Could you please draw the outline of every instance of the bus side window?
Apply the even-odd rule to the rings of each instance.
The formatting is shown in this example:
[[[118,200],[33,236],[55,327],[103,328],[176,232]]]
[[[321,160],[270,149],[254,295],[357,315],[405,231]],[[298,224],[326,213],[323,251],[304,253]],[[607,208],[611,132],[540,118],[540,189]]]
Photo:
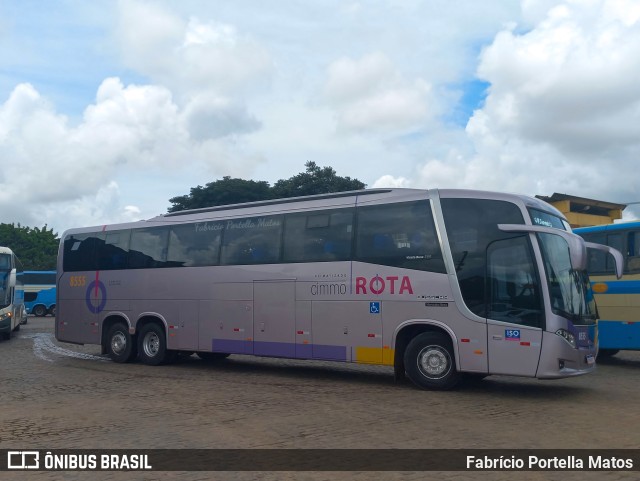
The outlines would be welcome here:
[[[353,208],[327,211],[315,211],[307,213],[295,213],[286,215],[284,242],[284,249],[283,262],[309,262],[342,261],[351,259],[351,250],[353,227]]]
[[[235,219],[227,221],[222,238],[220,261],[221,265],[236,265],[278,263],[280,259],[280,250],[282,226],[282,216],[271,216]]]
[[[166,227],[154,227],[133,230],[131,237],[128,259],[128,264],[129,268],[143,268],[168,267],[166,260],[168,245],[168,237],[169,229]]]
[[[415,201],[394,204],[363,206],[358,207],[358,219],[356,241],[356,260],[364,262],[403,268],[445,273],[444,263],[437,239],[434,221],[432,217],[429,201]]]
[[[628,248],[627,269],[629,273],[636,273],[640,272],[640,232],[628,232]]]
[[[623,237],[621,233],[616,233],[614,234],[609,234],[607,237],[607,245],[616,249],[621,252],[626,252],[626,251],[623,245]],[[606,258],[606,274],[615,274],[615,261],[613,256],[605,254]]]
[[[588,255],[587,269],[590,274],[598,274],[607,272],[606,266],[607,256],[605,252],[592,249],[588,249],[587,253]],[[585,241],[600,244],[606,244],[606,237],[604,233],[599,233],[595,234],[588,234],[583,236]]]
[[[98,270],[110,270],[125,269],[127,265],[127,258],[129,247],[129,243],[130,231],[115,231],[106,233],[104,244],[100,244],[97,248],[98,266]]]

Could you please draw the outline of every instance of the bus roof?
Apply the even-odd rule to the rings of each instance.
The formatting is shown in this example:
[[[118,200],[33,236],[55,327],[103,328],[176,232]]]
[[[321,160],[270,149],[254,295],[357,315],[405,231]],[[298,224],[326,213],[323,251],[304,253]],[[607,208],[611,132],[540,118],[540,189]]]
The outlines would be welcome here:
[[[576,228],[572,230],[576,233],[580,234],[584,233],[618,231],[632,229],[640,229],[640,221],[632,221],[616,223],[612,224],[607,224],[595,226]]]
[[[285,198],[265,200],[245,203],[223,205],[168,213],[159,215],[150,219],[133,222],[108,225],[109,230],[127,229],[132,227],[155,226],[191,221],[214,220],[238,216],[269,215],[299,210],[323,208],[337,208],[351,206],[365,202],[375,202],[384,201],[397,202],[427,198],[433,193],[438,193],[441,198],[489,198],[499,200],[519,200],[527,206],[546,211],[566,220],[565,216],[553,206],[536,198],[518,194],[466,189],[438,189],[380,188]],[[95,226],[70,229],[63,234],[62,238],[71,233],[80,233],[101,230],[107,230],[107,226]]]

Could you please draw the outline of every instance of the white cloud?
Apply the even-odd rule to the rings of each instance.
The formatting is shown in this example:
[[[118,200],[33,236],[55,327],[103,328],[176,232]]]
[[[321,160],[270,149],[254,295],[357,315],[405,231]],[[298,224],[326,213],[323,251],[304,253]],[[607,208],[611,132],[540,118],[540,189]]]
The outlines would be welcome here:
[[[326,99],[336,112],[339,129],[346,131],[401,133],[420,126],[432,116],[431,86],[422,79],[405,80],[386,56],[380,53],[372,53],[359,60],[348,58],[342,58],[329,65],[325,91]]]
[[[384,175],[375,181],[371,187],[374,188],[403,188],[411,186],[411,182],[407,179],[403,177],[394,177],[390,175]]]
[[[272,68],[272,60],[267,50],[248,36],[240,35],[234,26],[213,21],[202,21],[194,15],[187,21],[169,12],[160,6],[135,0],[120,1],[117,35],[125,63],[132,68],[187,98],[194,93],[207,92],[224,93],[235,92],[265,81]]]
[[[640,50],[640,27],[637,2],[585,0],[570,0],[555,4],[544,14],[529,11],[529,18],[539,20],[529,31],[520,33],[512,27],[502,30],[481,54],[477,75],[491,84],[484,107],[474,112],[465,130],[474,147],[475,154],[425,161],[418,183],[422,185],[438,180],[447,185],[524,192],[532,195],[559,192],[612,201],[622,201],[640,198],[640,185],[635,175],[640,141]],[[525,2],[525,9],[532,5]]]
[[[4,23],[0,60],[0,215],[8,221],[59,226],[150,217],[166,209],[169,198],[225,175],[273,181],[299,173],[308,159],[375,186],[486,188],[547,195],[555,191],[620,202],[640,199],[640,183],[635,175],[640,135],[640,4],[635,0],[525,0],[521,2],[336,2],[320,6],[298,1],[283,6],[256,2],[184,2],[126,0],[77,8],[66,4],[45,20],[17,6]],[[489,83],[488,96],[463,129],[459,124],[472,105],[474,73]],[[67,38],[67,25],[91,25],[91,36],[78,29]],[[13,52],[9,45],[21,45],[20,56]]]

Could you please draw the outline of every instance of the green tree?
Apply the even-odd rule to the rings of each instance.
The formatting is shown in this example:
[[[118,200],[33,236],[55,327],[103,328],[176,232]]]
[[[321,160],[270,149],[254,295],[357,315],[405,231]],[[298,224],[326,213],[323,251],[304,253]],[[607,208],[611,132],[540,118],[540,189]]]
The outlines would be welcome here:
[[[55,270],[59,243],[59,239],[52,229],[48,229],[46,225],[42,228],[37,228],[24,227],[20,225],[0,223],[0,245],[8,247],[14,251],[23,264],[25,270]]]
[[[314,161],[309,161],[305,163],[306,171],[298,174],[288,179],[277,181],[272,188],[273,198],[280,198],[339,192],[364,189],[366,185],[359,180],[348,177],[340,177],[332,167],[318,167]]]
[[[199,186],[190,189],[190,194],[172,198],[169,200],[173,205],[169,208],[169,212],[173,212],[190,209],[247,202],[268,199],[270,198],[270,186],[268,182],[264,181],[245,180],[226,176],[223,179],[208,183],[205,187]]]
[[[310,161],[305,164],[306,171],[287,179],[278,180],[272,187],[267,181],[255,181],[228,177],[206,184],[205,187],[199,186],[190,189],[190,194],[168,199],[173,205],[169,208],[169,212],[246,202],[336,192],[365,189],[366,185],[359,180],[338,176],[332,167],[318,167],[315,162]]]

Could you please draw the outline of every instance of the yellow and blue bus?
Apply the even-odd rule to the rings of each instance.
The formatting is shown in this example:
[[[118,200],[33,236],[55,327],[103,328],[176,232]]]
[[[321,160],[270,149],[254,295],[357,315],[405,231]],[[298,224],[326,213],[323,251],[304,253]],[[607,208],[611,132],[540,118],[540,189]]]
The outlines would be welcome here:
[[[615,275],[615,267],[614,260],[601,251],[589,250],[588,269],[599,314],[598,328],[600,356],[611,356],[622,350],[640,350],[640,222],[635,221],[574,229],[575,233],[581,236],[588,242],[608,245],[623,253],[624,259],[624,274],[622,279],[618,280]]]

